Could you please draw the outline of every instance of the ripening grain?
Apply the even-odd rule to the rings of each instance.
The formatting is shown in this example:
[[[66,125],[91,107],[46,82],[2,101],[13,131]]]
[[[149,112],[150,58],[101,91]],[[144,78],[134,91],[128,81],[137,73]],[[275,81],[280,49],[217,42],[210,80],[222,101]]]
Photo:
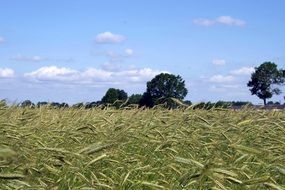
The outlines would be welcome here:
[[[99,109],[88,110],[80,109],[59,109],[41,108],[37,109],[11,108],[1,107],[0,112],[0,189],[91,189],[213,189],[285,189],[285,112],[259,111],[246,109],[237,111],[229,110],[198,110],[186,109],[169,110],[157,108],[152,110],[129,109],[131,110]]]

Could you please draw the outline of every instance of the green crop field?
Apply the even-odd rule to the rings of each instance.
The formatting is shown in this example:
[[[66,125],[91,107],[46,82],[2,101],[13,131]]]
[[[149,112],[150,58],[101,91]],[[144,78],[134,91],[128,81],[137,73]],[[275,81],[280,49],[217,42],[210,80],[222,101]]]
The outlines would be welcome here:
[[[21,108],[12,107],[10,108],[0,107],[0,189],[47,189],[51,190],[80,189],[84,190],[99,189],[230,189],[273,189],[280,190],[285,188],[285,111],[261,111],[247,109],[241,110],[198,110],[186,109],[168,110],[160,108],[148,110],[133,109],[127,110],[118,110],[110,108],[102,110],[98,108],[90,110],[81,109]]]

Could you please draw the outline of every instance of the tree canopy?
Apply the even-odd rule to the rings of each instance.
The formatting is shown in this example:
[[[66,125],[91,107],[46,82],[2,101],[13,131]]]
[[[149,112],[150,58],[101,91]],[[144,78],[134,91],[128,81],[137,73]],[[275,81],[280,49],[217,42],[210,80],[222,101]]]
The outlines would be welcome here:
[[[277,95],[281,93],[281,91],[278,87],[278,85],[284,84],[285,80],[284,79],[284,70],[280,69],[278,69],[276,64],[272,62],[265,62],[258,67],[257,66],[251,76],[251,80],[248,82],[247,86],[250,87],[251,94],[257,96],[263,100],[265,106],[266,104],[266,100],[270,98],[275,94]]]
[[[142,96],[141,94],[133,94],[129,97],[128,104],[139,104],[140,100],[141,100]]]
[[[33,102],[29,100],[26,100],[21,103],[21,107],[34,107],[35,106]]]
[[[126,92],[123,90],[113,88],[109,88],[104,96],[101,101],[103,102],[101,103],[108,103],[112,104],[117,100],[127,100],[128,96]]]
[[[165,102],[169,104],[169,99],[173,98],[181,100],[186,96],[188,92],[186,88],[185,87],[185,81],[180,77],[182,76],[165,73],[161,73],[153,78],[151,81],[147,82],[147,88],[140,102],[140,105],[143,106],[153,107],[157,102],[162,103],[161,101]]]

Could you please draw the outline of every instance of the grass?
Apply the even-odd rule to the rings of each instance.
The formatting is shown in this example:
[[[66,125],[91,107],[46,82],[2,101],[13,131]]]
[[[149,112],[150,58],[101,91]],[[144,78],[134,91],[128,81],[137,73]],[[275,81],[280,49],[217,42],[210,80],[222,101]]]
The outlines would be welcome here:
[[[191,108],[178,110],[155,109],[151,110],[129,109],[131,110],[99,109],[86,110],[82,109],[54,109],[44,108],[34,109],[10,107],[6,108],[2,106],[0,110],[0,189],[49,189],[53,190],[70,189],[90,190],[95,189],[234,189],[271,189],[280,190],[285,188],[285,111],[259,111],[247,109],[235,111],[231,110],[192,110]]]

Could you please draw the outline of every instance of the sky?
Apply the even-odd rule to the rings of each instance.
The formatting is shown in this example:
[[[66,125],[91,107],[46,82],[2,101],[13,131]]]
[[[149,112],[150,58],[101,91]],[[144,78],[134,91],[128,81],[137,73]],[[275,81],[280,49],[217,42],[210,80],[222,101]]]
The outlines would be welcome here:
[[[124,0],[41,0],[8,0],[0,2],[0,99],[5,99],[11,102],[18,102],[29,99],[35,102],[40,101],[53,101],[70,103],[95,101],[100,100],[108,88],[116,88],[123,89],[130,95],[134,93],[143,93],[146,89],[146,82],[150,80],[156,75],[163,72],[179,75],[185,80],[188,93],[185,99],[195,102],[224,100],[229,101],[249,101],[258,104],[263,101],[252,95],[246,85],[254,68],[266,61],[275,62],[279,68],[285,68],[285,23],[285,0],[235,0],[231,1],[225,0],[146,0],[142,1]],[[284,102],[284,94],[272,97],[273,101]]]

